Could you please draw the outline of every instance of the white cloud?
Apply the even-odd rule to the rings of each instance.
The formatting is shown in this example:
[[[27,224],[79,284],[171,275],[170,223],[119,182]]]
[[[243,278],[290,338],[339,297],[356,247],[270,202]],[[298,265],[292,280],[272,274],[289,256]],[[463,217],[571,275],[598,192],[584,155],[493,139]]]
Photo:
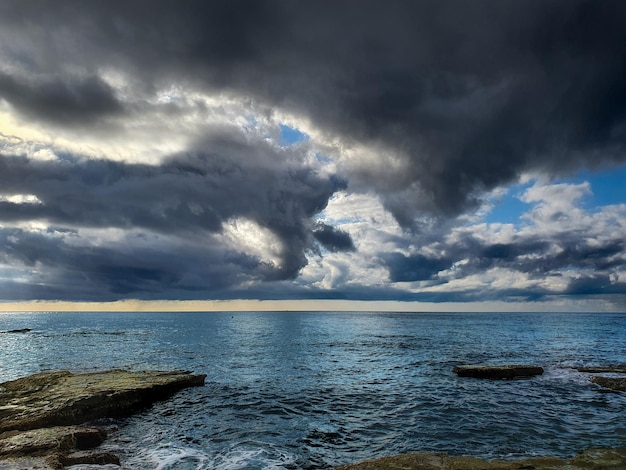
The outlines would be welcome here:
[[[278,237],[266,228],[262,227],[257,223],[248,219],[239,217],[229,220],[224,224],[223,239],[226,245],[237,251],[255,256],[261,260],[275,267],[280,267],[281,261],[281,256],[284,249],[281,242]]]
[[[41,204],[42,202],[36,195],[32,194],[0,194],[0,202],[7,202],[18,205],[23,204]]]

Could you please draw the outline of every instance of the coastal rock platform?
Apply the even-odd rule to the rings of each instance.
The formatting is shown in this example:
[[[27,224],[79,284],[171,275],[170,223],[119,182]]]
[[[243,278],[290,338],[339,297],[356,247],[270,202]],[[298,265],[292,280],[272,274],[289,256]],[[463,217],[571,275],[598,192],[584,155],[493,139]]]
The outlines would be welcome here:
[[[84,451],[98,447],[106,437],[106,431],[81,425],[86,422],[108,417],[120,417],[127,416],[160,400],[165,399],[184,388],[203,385],[206,376],[184,371],[147,371],[133,372],[122,370],[110,370],[105,372],[75,374],[67,371],[41,373],[0,384],[0,470],[17,469],[61,469],[66,466],[80,464],[119,464],[119,459],[112,454]]]
[[[613,375],[609,376],[594,375],[590,377],[590,380],[600,386],[605,390],[617,392],[626,392],[626,365],[613,365],[615,366],[592,367],[581,367],[577,368],[578,371],[583,373],[596,374],[608,373]]]
[[[591,378],[591,381],[602,387],[611,391],[620,392],[626,392],[626,378],[620,377],[611,377],[597,376]]]
[[[562,459],[551,457],[535,458],[516,461],[497,460],[489,461],[477,458],[464,456],[450,456],[444,453],[420,452],[409,454],[394,456],[338,467],[334,470],[519,470],[523,469],[544,470],[622,470],[626,468],[626,449],[604,449],[600,450],[587,450],[569,459]]]

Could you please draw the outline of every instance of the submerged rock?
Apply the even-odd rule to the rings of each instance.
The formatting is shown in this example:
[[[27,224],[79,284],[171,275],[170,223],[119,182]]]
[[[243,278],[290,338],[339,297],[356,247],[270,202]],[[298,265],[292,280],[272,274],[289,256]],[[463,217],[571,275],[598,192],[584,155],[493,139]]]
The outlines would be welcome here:
[[[454,367],[454,373],[461,377],[468,377],[492,379],[507,379],[536,376],[543,374],[544,370],[542,367],[525,365],[501,365],[493,366],[487,365],[485,366],[467,365],[465,366],[458,366]]]
[[[570,459],[564,459],[549,457],[534,458],[514,461],[498,460],[489,461],[477,458],[464,456],[450,456],[444,453],[421,452],[389,457],[338,467],[334,470],[517,470],[526,469],[543,470],[623,470],[626,466],[626,449],[604,449],[602,450],[587,450]]]
[[[613,376],[609,377],[605,376],[591,376],[590,380],[604,388],[609,390],[621,392],[626,391],[626,376]],[[576,368],[580,372],[593,374],[598,373],[626,374],[626,365],[616,365],[612,366],[582,367]]]
[[[597,376],[591,378],[591,381],[597,384],[606,389],[622,392],[626,392],[626,377],[609,377]]]
[[[158,371],[133,372],[121,370],[112,370],[103,372],[75,374],[67,371],[41,373],[0,384],[0,470],[18,468],[61,469],[68,465],[120,463],[116,456],[107,453],[83,451],[99,446],[106,436],[105,430],[77,425],[100,418],[127,416],[184,388],[203,385],[206,376],[183,371],[164,372]]]

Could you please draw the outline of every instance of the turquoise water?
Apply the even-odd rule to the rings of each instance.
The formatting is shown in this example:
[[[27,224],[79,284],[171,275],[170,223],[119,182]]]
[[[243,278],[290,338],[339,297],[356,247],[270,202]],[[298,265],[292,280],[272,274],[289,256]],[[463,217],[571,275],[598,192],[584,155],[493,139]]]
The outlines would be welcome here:
[[[390,454],[421,450],[440,451],[491,458],[519,458],[540,455],[568,456],[589,447],[626,445],[626,394],[604,393],[574,366],[626,364],[626,314],[470,314],[462,313],[436,314],[251,312],[247,313],[84,313],[0,313],[0,331],[31,327],[30,333],[0,333],[0,381],[48,370],[92,371],[111,368],[144,369],[185,369],[207,374],[206,386],[187,390],[127,420],[102,422],[112,433],[105,447],[120,454],[125,469],[320,469]],[[456,364],[539,364],[547,370],[541,377],[509,381],[489,381],[456,377],[451,370]]]

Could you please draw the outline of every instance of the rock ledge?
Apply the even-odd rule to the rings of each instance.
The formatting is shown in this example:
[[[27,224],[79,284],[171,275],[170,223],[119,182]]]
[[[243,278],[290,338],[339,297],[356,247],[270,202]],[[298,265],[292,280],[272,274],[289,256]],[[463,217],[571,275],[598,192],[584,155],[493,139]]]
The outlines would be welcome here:
[[[389,457],[338,467],[334,470],[519,470],[523,469],[544,470],[622,470],[626,468],[626,449],[591,449],[583,452],[569,459],[563,459],[551,457],[544,457],[515,461],[497,460],[489,461],[478,458],[465,456],[450,456],[444,453],[420,452]]]
[[[111,454],[92,452],[76,452],[98,447],[106,437],[105,431],[89,427],[79,426],[83,423],[101,418],[127,416],[155,402],[167,398],[183,388],[203,385],[206,376],[184,371],[147,371],[133,372],[122,370],[112,370],[103,372],[75,374],[67,371],[41,373],[0,384],[0,470],[18,468],[61,469],[67,465],[104,463],[119,463],[119,459]]]
[[[626,392],[626,366],[626,365],[621,365],[590,367],[580,367],[576,369],[580,372],[593,374],[602,373],[609,373],[614,375],[612,376],[599,376],[595,375],[590,377],[590,380],[600,386],[605,390],[616,392]]]

